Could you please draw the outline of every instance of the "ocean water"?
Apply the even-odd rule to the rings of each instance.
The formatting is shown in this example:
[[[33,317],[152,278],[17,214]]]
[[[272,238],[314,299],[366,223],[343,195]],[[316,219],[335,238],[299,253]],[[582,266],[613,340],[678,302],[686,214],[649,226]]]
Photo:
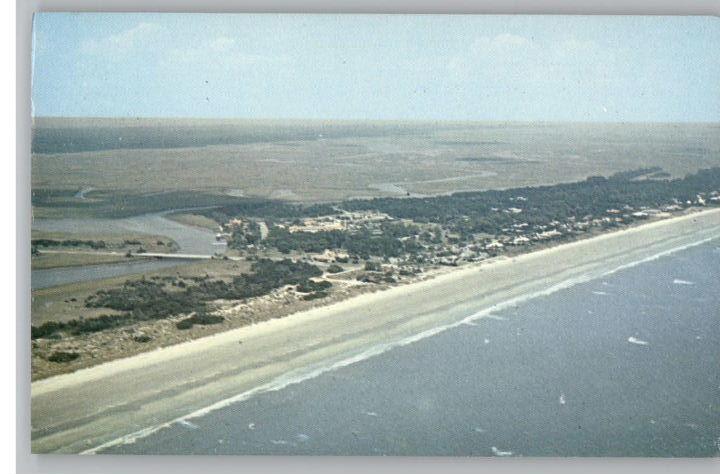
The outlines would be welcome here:
[[[279,390],[261,394],[203,416],[178,423],[131,444],[110,448],[104,453],[317,455],[590,456],[720,456],[720,241],[714,241],[545,296],[493,315]]]

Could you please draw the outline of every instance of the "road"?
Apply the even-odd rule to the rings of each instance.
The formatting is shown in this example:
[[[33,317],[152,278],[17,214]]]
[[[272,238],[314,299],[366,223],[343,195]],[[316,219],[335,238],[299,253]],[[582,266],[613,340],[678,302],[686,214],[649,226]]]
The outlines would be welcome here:
[[[211,406],[219,407],[261,391],[278,388],[386,350],[396,344],[404,344],[460,323],[471,315],[489,311],[603,275],[620,268],[720,236],[720,209],[655,223],[484,265],[463,268],[431,280],[359,297],[338,304],[235,330],[176,346],[33,383],[32,388],[32,448],[34,453],[86,453],[140,436],[194,413],[205,413]]]
[[[144,258],[148,257],[174,259],[199,260],[207,260],[215,258],[220,258],[237,261],[245,260],[241,257],[223,255],[222,257],[212,255],[202,254],[170,253],[146,252],[140,253],[133,253],[127,258],[137,257]],[[126,256],[128,253],[107,251],[84,251],[44,250],[40,250],[39,254],[82,254],[93,255],[116,256]]]
[[[259,222],[258,220],[258,224],[260,231],[260,236],[261,240],[265,240],[269,234],[269,229],[265,221],[260,220]]]

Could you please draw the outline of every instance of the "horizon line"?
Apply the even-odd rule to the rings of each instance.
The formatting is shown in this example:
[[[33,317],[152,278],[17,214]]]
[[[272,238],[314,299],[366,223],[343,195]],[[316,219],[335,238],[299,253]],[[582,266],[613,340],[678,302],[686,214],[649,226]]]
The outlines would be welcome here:
[[[77,119],[112,120],[187,120],[210,121],[257,121],[272,122],[289,121],[332,122],[370,122],[421,123],[435,122],[446,123],[507,123],[530,124],[669,124],[720,124],[720,117],[715,120],[620,120],[613,121],[605,120],[577,120],[555,119],[529,119],[525,120],[513,119],[448,119],[426,118],[334,118],[302,117],[214,117],[192,116],[122,116],[86,115],[82,116],[68,115],[31,115],[31,120],[40,119],[64,119],[68,120]]]

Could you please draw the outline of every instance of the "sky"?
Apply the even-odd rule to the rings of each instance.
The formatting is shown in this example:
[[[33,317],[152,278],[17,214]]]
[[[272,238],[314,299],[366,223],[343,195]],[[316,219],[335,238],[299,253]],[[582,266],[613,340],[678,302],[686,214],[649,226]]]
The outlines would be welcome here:
[[[267,118],[426,120],[720,122],[720,18],[705,17],[637,17],[417,15],[289,15],[42,13],[35,16],[33,34],[33,116]]]

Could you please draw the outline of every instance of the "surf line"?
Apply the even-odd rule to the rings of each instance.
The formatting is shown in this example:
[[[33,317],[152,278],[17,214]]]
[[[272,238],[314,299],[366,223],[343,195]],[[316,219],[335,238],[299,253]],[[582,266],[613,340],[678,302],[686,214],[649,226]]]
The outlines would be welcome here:
[[[638,260],[624,264],[593,276],[585,275],[568,279],[543,290],[515,297],[470,315],[458,321],[426,330],[414,335],[392,342],[379,344],[354,355],[329,364],[317,364],[281,375],[272,381],[187,414],[157,425],[151,426],[114,439],[80,452],[81,455],[93,455],[112,447],[132,444],[157,432],[177,424],[186,424],[189,420],[201,417],[215,411],[246,400],[258,394],[277,391],[330,372],[382,354],[397,347],[402,347],[433,336],[453,328],[472,323],[476,320],[524,302],[543,296],[547,296],[562,290],[625,270],[715,240],[717,235],[694,242],[666,250]]]

